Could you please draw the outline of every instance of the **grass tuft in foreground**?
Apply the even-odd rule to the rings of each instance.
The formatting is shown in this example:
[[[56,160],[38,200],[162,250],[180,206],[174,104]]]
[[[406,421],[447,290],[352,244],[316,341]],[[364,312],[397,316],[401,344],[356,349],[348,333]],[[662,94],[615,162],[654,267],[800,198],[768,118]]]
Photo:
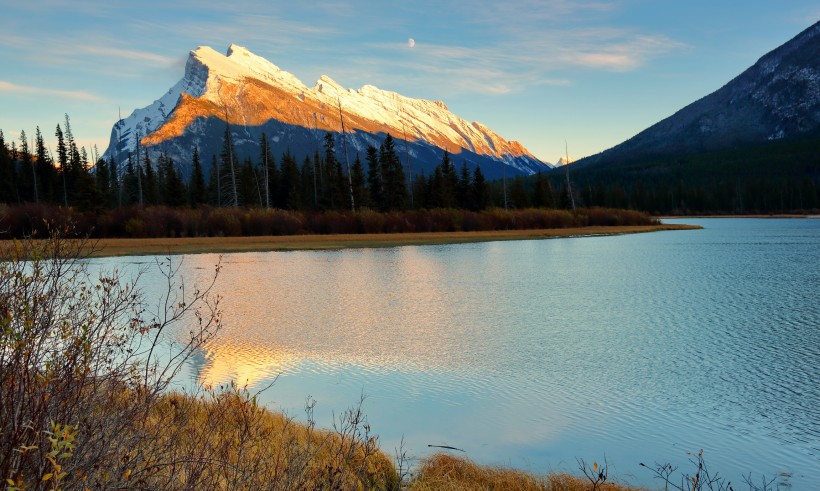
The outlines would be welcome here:
[[[587,491],[593,489],[607,491],[636,491],[643,488],[630,487],[612,483],[602,483],[595,486],[586,478],[563,474],[537,475],[514,469],[478,465],[468,459],[442,454],[438,454],[423,460],[416,477],[409,483],[408,491],[495,491],[510,490],[533,491]]]

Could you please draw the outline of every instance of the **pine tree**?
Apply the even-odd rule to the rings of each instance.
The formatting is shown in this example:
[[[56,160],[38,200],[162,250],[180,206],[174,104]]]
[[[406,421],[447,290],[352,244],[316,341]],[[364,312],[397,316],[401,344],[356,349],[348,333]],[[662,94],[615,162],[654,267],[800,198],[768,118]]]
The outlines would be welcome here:
[[[536,176],[534,189],[533,191],[532,206],[539,208],[553,208],[555,206],[549,179],[544,176],[539,169]]]
[[[38,125],[37,127],[35,140],[36,150],[35,177],[40,190],[40,198],[44,201],[54,202],[54,183],[56,172],[50,157],[47,152],[42,134]]]
[[[12,159],[9,149],[6,144],[2,130],[0,130],[0,203],[11,203],[16,201],[16,173],[15,164]]]
[[[438,164],[434,170],[427,187],[430,189],[430,208],[444,208],[447,204],[448,200],[447,195],[447,185],[444,179],[444,171],[442,171],[442,164]],[[445,160],[448,154],[445,151]]]
[[[461,209],[468,209],[470,205],[471,176],[468,168],[466,162],[463,161],[460,174],[456,188],[456,206]]]
[[[306,155],[302,163],[300,170],[301,201],[303,209],[316,209],[316,202],[314,199],[314,164],[310,157]]]
[[[97,161],[95,165],[95,170],[94,174],[96,187],[100,197],[100,208],[108,208],[111,202],[110,179],[110,173],[108,163],[102,158]]]
[[[368,206],[370,201],[367,191],[363,166],[358,154],[357,154],[354,162],[351,168],[351,182],[353,193],[354,201],[359,207]]]
[[[284,208],[292,210],[301,210],[300,175],[299,168],[293,155],[288,151],[282,156],[281,163],[281,172],[280,189],[279,193],[282,198]]]
[[[345,192],[345,188],[346,180],[342,168],[341,163],[335,156],[335,136],[328,131],[325,136],[325,166],[324,166],[327,185],[328,201],[328,207],[331,209],[342,209],[346,207]]]
[[[61,189],[61,195],[64,206],[69,206],[68,191],[68,148],[65,142],[64,135],[59,124],[57,124],[55,134],[57,141],[57,162],[59,165],[58,174],[59,186]]]
[[[160,191],[164,184],[164,176],[160,173],[154,171],[152,162],[146,150],[143,162],[143,166],[139,170],[142,174],[141,178],[143,195],[143,203],[147,206],[162,204],[167,204],[165,200],[165,196],[161,195]],[[158,171],[160,164],[158,161]],[[160,155],[160,160],[163,158]]]
[[[212,155],[211,163],[209,168],[208,187],[208,199],[210,204],[214,206],[221,207],[222,205],[222,200],[220,168],[218,164],[216,155]]]
[[[172,158],[162,154],[158,160],[159,174],[162,177],[161,182],[162,187],[160,192],[164,204],[175,207],[185,204],[187,194],[183,181],[176,168]]]
[[[480,166],[476,166],[473,174],[472,187],[472,206],[473,210],[478,211],[486,209],[489,205],[489,191],[487,187],[486,181],[480,168]]]
[[[117,207],[122,206],[122,197],[120,175],[120,171],[119,166],[112,155],[109,160],[110,190],[111,197],[110,206],[113,207]]]
[[[384,197],[386,209],[391,210],[396,209],[400,210],[406,208],[407,202],[407,189],[405,176],[402,165],[395,150],[393,137],[388,133],[382,146],[379,158],[383,173],[384,183]]]
[[[455,167],[450,158],[449,152],[445,150],[440,167],[441,167],[441,175],[442,181],[437,183],[440,202],[438,206],[446,208],[452,208],[456,206],[456,200],[455,195],[458,184],[458,179]]]
[[[21,144],[19,153],[20,157],[18,190],[21,201],[38,201],[38,195],[34,171],[33,161],[27,141],[27,136],[24,130],[20,131],[20,140]]]
[[[383,185],[381,169],[378,156],[378,151],[372,144],[367,150],[368,176],[367,174],[368,189],[370,200],[370,206],[378,210],[385,210],[385,205],[383,195]]]
[[[572,199],[570,195],[568,185],[564,184],[561,189],[560,194],[560,198],[559,207],[563,209],[572,210],[573,208],[573,203]]]
[[[278,187],[278,174],[274,159],[271,153],[269,144],[266,133],[263,132],[260,140],[260,146],[261,156],[260,161],[262,168],[262,202],[266,208],[270,208],[273,204],[273,191]]]
[[[417,173],[413,181],[414,205],[416,209],[423,209],[430,208],[429,199],[429,190],[427,181],[423,169],[418,173]]]
[[[521,209],[529,207],[529,199],[525,187],[523,179],[520,175],[516,175],[510,188],[510,198],[512,202],[512,206],[515,208]]]
[[[235,207],[239,206],[240,200],[237,178],[236,168],[238,167],[238,161],[234,149],[232,139],[232,133],[230,128],[230,124],[226,123],[226,128],[224,133],[223,148],[221,155],[222,161],[222,168],[221,175],[228,178],[224,180],[223,187],[227,190],[226,194],[230,205]]]
[[[193,147],[192,164],[192,170],[189,185],[189,202],[192,207],[198,207],[208,202],[206,183],[205,183],[203,171],[199,156],[198,147]]]
[[[240,188],[240,194],[243,198],[243,204],[248,207],[257,206],[263,201],[262,194],[261,183],[252,162],[250,158],[246,158],[240,168],[238,179]]]
[[[133,164],[133,156],[129,150],[126,160],[125,167],[122,174],[121,195],[122,206],[129,206],[138,203],[137,186],[137,180]]]

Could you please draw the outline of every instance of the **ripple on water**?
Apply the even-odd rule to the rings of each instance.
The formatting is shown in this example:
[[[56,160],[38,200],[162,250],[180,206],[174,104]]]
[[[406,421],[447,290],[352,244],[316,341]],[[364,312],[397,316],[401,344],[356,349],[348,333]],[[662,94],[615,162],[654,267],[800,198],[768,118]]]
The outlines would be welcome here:
[[[387,449],[397,446],[402,434],[415,454],[426,452],[427,444],[456,443],[478,461],[518,465],[525,461],[534,470],[604,455],[620,470],[653,485],[636,463],[655,459],[685,466],[688,453],[703,448],[710,466],[736,481],[747,472],[792,473],[786,480],[796,489],[808,489],[820,480],[820,301],[820,220],[702,220],[705,230],[612,237],[348,251],[228,254],[218,286],[224,297],[225,329],[193,369],[204,380],[242,379],[257,388],[281,376],[266,398],[297,414],[309,394],[324,408],[341,410],[363,392],[370,396],[364,408]],[[185,257],[184,274],[207,275],[216,256]]]

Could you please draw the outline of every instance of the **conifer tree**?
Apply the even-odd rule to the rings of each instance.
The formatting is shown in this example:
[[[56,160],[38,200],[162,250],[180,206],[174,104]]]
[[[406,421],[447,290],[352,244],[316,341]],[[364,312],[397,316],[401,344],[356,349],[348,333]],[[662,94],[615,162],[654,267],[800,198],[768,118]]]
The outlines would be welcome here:
[[[259,205],[262,200],[262,193],[261,184],[253,164],[249,158],[246,158],[240,168],[238,179],[240,190],[240,194],[243,198],[243,205],[249,207]]]
[[[262,195],[263,203],[266,208],[270,208],[273,204],[273,198],[272,193],[277,187],[278,175],[274,159],[271,153],[269,144],[266,133],[263,131],[260,141],[260,146],[261,156],[260,161],[262,168]]]
[[[366,156],[368,167],[367,178],[370,201],[370,206],[378,210],[385,210],[383,194],[383,185],[381,169],[378,156],[378,151],[374,146],[370,145],[367,150],[367,156]]]
[[[384,197],[387,210],[397,209],[398,210],[405,209],[407,202],[407,189],[405,176],[402,165],[396,153],[392,136],[388,133],[382,146],[379,158],[383,173],[384,183]]]
[[[528,197],[523,179],[520,175],[516,175],[510,188],[510,198],[512,202],[512,206],[515,208],[522,209],[530,206]]]
[[[11,157],[9,149],[6,144],[2,130],[0,130],[0,203],[11,203],[16,201],[15,184],[16,186],[16,173],[15,164]]]
[[[120,178],[120,168],[113,155],[109,158],[109,166],[108,164],[110,182],[109,186],[111,199],[108,206],[115,207],[122,206],[122,198]]]
[[[21,201],[38,201],[38,195],[34,171],[33,160],[30,151],[25,131],[21,129],[20,136],[20,141],[19,176],[18,191]]]
[[[59,167],[58,178],[61,182],[63,203],[65,206],[69,206],[68,182],[69,180],[68,163],[68,148],[65,141],[63,133],[59,124],[57,124],[55,134],[57,141],[57,154]]]
[[[106,208],[110,207],[111,200],[110,185],[110,173],[108,163],[102,158],[97,161],[95,165],[95,170],[94,175],[96,188],[100,197],[100,208]]]
[[[54,202],[54,180],[56,173],[50,158],[47,152],[42,134],[38,125],[35,138],[36,149],[35,178],[40,191],[40,198],[44,201]]]
[[[553,208],[555,206],[549,179],[544,176],[539,169],[536,176],[534,188],[533,192],[532,205],[538,208]]]
[[[214,206],[221,207],[222,205],[222,193],[220,169],[218,164],[216,155],[212,155],[211,163],[209,168],[208,187],[208,195],[209,203]]]
[[[161,204],[166,204],[164,193],[162,196],[160,192],[164,183],[164,176],[159,172],[155,172],[148,152],[146,151],[144,156],[143,165],[139,170],[142,174],[141,179],[143,191],[143,201],[146,206]],[[158,171],[160,164],[158,161]],[[160,155],[160,160],[163,158]]]
[[[487,187],[486,181],[480,168],[480,166],[476,166],[473,174],[472,187],[472,209],[478,211],[486,209],[489,205],[489,191]]]
[[[162,198],[163,203],[169,206],[182,206],[186,201],[186,190],[182,179],[177,170],[172,158],[166,155],[161,155],[158,160],[160,171],[159,173],[162,177]]]
[[[288,151],[282,156],[281,163],[281,175],[279,196],[281,196],[283,203],[283,208],[293,210],[297,210],[301,209],[300,174],[296,161],[293,155]]]
[[[364,169],[358,153],[351,168],[351,184],[353,193],[354,201],[360,207],[369,205],[370,200],[367,191],[365,180]]]
[[[189,202],[192,207],[198,207],[208,202],[207,191],[203,171],[199,156],[198,147],[194,146],[192,158],[192,170],[189,185]]]
[[[466,162],[463,161],[456,189],[456,204],[459,209],[468,209],[470,206],[470,198],[471,176],[468,168]]]
[[[447,188],[445,180],[444,173],[442,169],[443,165],[440,164],[436,166],[428,184],[430,205],[431,208],[445,208],[448,201],[447,192]]]
[[[331,209],[342,209],[346,207],[345,192],[345,186],[346,182],[341,163],[335,156],[335,136],[328,131],[325,136],[325,167],[324,165],[327,186],[328,200],[328,207]]]
[[[314,177],[314,164],[312,159],[306,155],[302,163],[300,171],[301,198],[302,208],[305,209],[316,209],[317,198],[314,194],[314,186],[315,182]]]
[[[240,202],[236,168],[238,167],[238,163],[233,146],[230,124],[226,123],[223,142],[223,148],[221,156],[222,160],[222,175],[227,177],[224,181],[223,186],[227,185],[226,189],[227,191],[227,196],[230,200],[229,204],[234,207],[238,207]]]
[[[133,205],[139,203],[138,181],[133,162],[133,156],[129,150],[122,180],[122,205],[127,206]]]
[[[419,173],[417,173],[413,181],[414,207],[417,209],[421,209],[430,208],[429,201],[429,190],[423,168]]]

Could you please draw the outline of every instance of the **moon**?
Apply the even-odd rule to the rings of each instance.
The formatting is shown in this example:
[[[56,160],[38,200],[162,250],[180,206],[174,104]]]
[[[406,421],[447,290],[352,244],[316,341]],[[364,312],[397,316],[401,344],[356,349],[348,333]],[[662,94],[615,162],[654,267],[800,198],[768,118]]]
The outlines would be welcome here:
[[[411,48],[413,48],[415,45],[415,40],[413,38],[409,38],[408,42],[408,46]]]

